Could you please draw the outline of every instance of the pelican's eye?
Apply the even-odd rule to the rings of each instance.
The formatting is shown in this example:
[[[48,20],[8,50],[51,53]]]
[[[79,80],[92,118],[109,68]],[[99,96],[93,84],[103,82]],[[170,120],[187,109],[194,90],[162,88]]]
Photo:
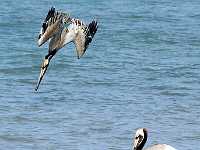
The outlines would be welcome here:
[[[139,135],[134,139],[142,139],[144,137],[140,135]]]

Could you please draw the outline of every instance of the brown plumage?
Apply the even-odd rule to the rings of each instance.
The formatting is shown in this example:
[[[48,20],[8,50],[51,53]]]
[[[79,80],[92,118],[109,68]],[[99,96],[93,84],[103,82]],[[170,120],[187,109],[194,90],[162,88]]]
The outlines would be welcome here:
[[[49,11],[42,25],[38,40],[38,46],[40,46],[50,39],[49,48],[48,54],[45,57],[41,66],[40,76],[39,77],[37,85],[35,89],[36,90],[37,90],[43,77],[46,72],[50,62],[53,57],[57,52],[59,50],[67,44],[71,42],[75,44],[78,59],[83,56],[85,52],[92,40],[98,28],[97,21],[93,21],[88,25],[84,24],[81,20],[77,19],[72,19],[68,14],[61,12],[55,11],[55,8],[52,7]]]

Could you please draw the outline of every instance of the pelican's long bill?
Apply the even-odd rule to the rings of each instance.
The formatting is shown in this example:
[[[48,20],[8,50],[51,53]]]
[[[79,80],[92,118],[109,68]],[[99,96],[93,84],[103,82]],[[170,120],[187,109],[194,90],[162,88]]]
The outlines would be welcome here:
[[[48,59],[44,59],[43,64],[42,62],[40,73],[37,84],[35,90],[36,91],[37,91],[42,80],[46,72],[49,65],[49,60]]]

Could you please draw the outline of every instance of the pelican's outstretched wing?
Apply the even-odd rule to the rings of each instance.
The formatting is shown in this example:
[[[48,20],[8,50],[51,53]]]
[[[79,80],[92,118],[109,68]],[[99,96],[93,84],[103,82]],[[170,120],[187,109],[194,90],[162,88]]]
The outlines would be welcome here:
[[[78,59],[84,54],[89,44],[92,40],[92,39],[94,36],[96,32],[98,27],[97,25],[97,21],[93,21],[87,26],[80,22],[76,20],[76,23],[80,25],[79,26],[77,34],[74,40],[73,41],[76,47],[77,55]]]
[[[49,11],[43,23],[42,22],[42,26],[38,37],[38,46],[41,46],[43,44],[53,36],[56,34],[57,34],[63,30],[65,24],[70,22],[71,18],[70,18],[69,14],[61,12],[54,10],[56,9],[52,7]]]

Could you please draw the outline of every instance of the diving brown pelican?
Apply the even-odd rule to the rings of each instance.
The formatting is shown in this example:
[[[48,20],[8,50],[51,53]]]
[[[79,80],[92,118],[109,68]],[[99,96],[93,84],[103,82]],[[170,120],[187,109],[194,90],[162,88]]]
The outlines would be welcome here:
[[[80,20],[79,19],[71,18],[69,14],[57,11],[56,11],[54,7],[52,7],[48,12],[48,13],[42,25],[38,39],[38,44],[39,48],[43,44],[50,39],[49,46],[48,54],[45,57],[41,66],[41,69],[39,77],[38,82],[35,89],[37,91],[39,87],[40,83],[46,72],[49,65],[50,61],[52,58],[58,51],[60,49],[72,41],[75,45],[78,59],[83,55],[91,42],[98,28],[97,21],[93,20],[89,25],[87,25]]]
[[[136,132],[133,142],[133,146],[132,150],[142,150],[147,140],[148,132],[147,134],[147,129],[143,128],[139,128]],[[154,145],[143,150],[176,150],[176,149],[170,146],[171,145],[163,144],[158,144]]]

